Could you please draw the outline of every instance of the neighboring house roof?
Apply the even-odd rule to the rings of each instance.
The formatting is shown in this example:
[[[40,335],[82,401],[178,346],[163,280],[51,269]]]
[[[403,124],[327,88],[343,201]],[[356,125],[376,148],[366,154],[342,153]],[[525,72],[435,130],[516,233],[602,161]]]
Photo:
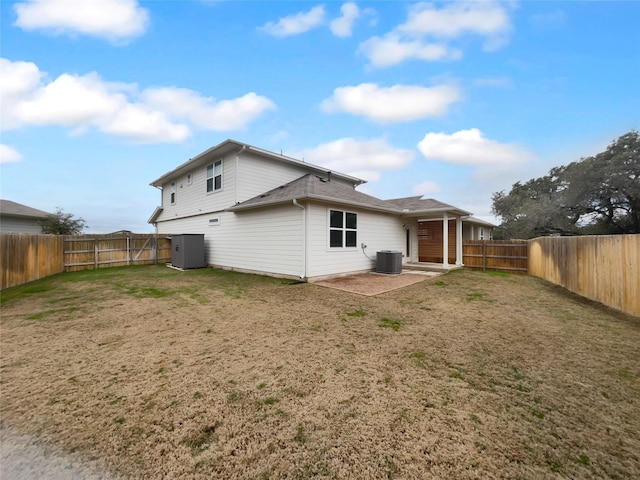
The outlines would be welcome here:
[[[498,226],[494,224],[474,216],[472,216],[467,219],[465,219],[466,222],[488,227],[492,228],[496,228]]]
[[[280,154],[272,152],[244,143],[232,139],[228,139],[205,151],[158,178],[149,185],[156,187],[161,187],[169,181],[183,175],[213,159],[232,154],[238,154],[242,152],[250,152],[260,156],[287,164],[302,166],[307,170],[322,175],[326,175],[329,171],[328,169]],[[338,172],[332,172],[333,175],[355,185],[366,183],[366,181],[362,179]]]
[[[390,213],[415,216],[423,213],[450,212],[465,215],[470,213],[456,207],[431,199],[422,199],[418,196],[391,200],[382,200],[363,193],[337,182],[332,182],[327,178],[308,174],[298,179],[240,203],[227,209],[229,211],[239,211],[287,203],[297,200],[308,199],[335,203]]]
[[[427,199],[423,199],[422,196],[413,196],[386,200],[385,202],[393,206],[404,213],[410,212],[411,213],[442,211],[455,211],[463,214],[470,215],[470,213],[448,204],[431,198]]]
[[[39,219],[46,218],[50,213],[8,200],[4,200],[0,199],[0,215],[18,217]]]

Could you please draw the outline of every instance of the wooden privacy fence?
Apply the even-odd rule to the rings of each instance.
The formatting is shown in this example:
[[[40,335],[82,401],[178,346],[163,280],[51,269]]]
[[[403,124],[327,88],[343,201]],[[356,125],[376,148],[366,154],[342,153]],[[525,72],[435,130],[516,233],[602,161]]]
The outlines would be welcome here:
[[[640,234],[624,235],[567,237],[543,237],[529,240],[529,274],[540,277],[580,295],[631,314],[640,316]]]
[[[512,273],[521,273],[526,274],[528,271],[528,244],[527,240],[465,240],[463,243],[463,263],[465,268],[504,271]]]
[[[153,234],[86,235],[72,236],[17,234],[0,234],[0,268],[1,278],[0,289],[18,285],[64,271],[72,271],[130,265],[152,264],[170,262],[171,258],[171,239]]]
[[[148,264],[167,262],[171,261],[171,239],[151,234],[136,234],[134,235],[84,235],[65,237],[64,242],[64,271],[104,268],[118,266]]]
[[[0,234],[0,289],[18,285],[64,271],[63,262],[63,237],[56,235],[12,234]]]

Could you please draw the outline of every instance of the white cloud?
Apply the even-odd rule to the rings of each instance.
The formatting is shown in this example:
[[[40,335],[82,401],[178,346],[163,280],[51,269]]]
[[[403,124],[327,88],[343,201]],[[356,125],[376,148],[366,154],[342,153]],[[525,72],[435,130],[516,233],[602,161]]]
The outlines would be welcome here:
[[[428,133],[418,144],[418,149],[427,160],[437,160],[457,165],[468,166],[487,166],[496,167],[503,166],[507,167],[516,165],[531,159],[533,155],[522,147],[514,144],[504,144],[485,138],[479,129],[474,128],[467,130],[462,130],[449,135],[444,133]]]
[[[76,126],[89,123],[98,124],[104,119],[112,118],[127,102],[126,96],[113,91],[108,83],[103,81],[95,72],[82,76],[63,74],[53,81],[33,91],[31,96],[16,106],[14,113],[22,123],[36,125],[53,125]]]
[[[173,123],[163,112],[149,108],[147,105],[127,103],[120,107],[114,116],[101,124],[100,129],[106,133],[124,137],[141,143],[175,143],[183,141],[191,135],[188,125]]]
[[[442,192],[442,189],[436,182],[432,181],[427,181],[416,185],[413,188],[413,193],[417,195],[430,195],[436,193]]]
[[[191,136],[191,128],[221,131],[243,128],[265,111],[275,108],[275,104],[267,98],[251,92],[235,99],[216,101],[191,90],[173,87],[148,89],[140,92],[136,84],[105,81],[95,72],[84,75],[63,74],[48,83],[35,64],[26,62],[14,62],[4,59],[0,59],[3,74],[0,80],[1,121],[3,129],[13,129],[32,125],[39,126],[64,126],[72,128],[72,133],[79,134],[90,128],[95,128],[105,133],[121,136],[140,142],[180,142]]]
[[[18,162],[22,160],[22,155],[14,148],[4,144],[0,144],[0,164],[13,163]]]
[[[140,7],[136,0],[84,0],[80,1],[60,0],[29,0],[14,5],[14,9],[17,15],[15,25],[27,31],[43,29],[58,34],[80,34],[104,38],[115,43],[121,43],[143,34],[147,29],[149,22],[149,15],[146,9]]]
[[[342,16],[335,19],[330,23],[330,29],[335,36],[342,37],[347,37],[351,36],[354,22],[361,14],[360,10],[356,4],[352,2],[349,2],[342,5],[341,10]]]
[[[463,36],[471,35],[483,38],[483,50],[488,51],[496,50],[506,44],[512,29],[508,5],[495,1],[463,1],[446,3],[440,8],[431,3],[419,3],[411,7],[406,22],[381,37],[375,36],[361,43],[359,49],[369,60],[372,66],[380,68],[392,66],[407,60],[414,59],[429,61],[460,60],[463,55],[462,50],[451,44]]]
[[[342,138],[337,140],[321,144],[313,148],[295,152],[292,156],[303,159],[308,162],[323,166],[330,170],[340,171],[370,181],[374,181],[380,179],[380,171],[401,168],[410,164],[414,157],[414,151],[394,147],[382,138],[378,139],[362,140],[351,138]]]
[[[493,1],[464,1],[447,3],[443,8],[437,9],[433,4],[421,3],[412,7],[406,22],[397,28],[399,32],[413,37],[428,36],[438,38],[454,39],[466,34],[475,34],[486,38],[488,43],[492,45],[511,31],[511,24],[507,9],[501,3]],[[485,48],[490,48],[485,42]]]
[[[375,36],[360,44],[359,49],[369,60],[372,66],[380,68],[392,66],[403,62],[410,59],[415,59],[429,61],[434,61],[457,60],[462,58],[462,52],[443,43],[427,43],[421,40],[413,39],[404,39],[394,33],[390,33],[381,38]]]
[[[306,12],[302,12],[289,16],[281,18],[276,22],[269,22],[259,28],[271,35],[278,37],[285,37],[304,33],[317,27],[324,23],[326,13],[323,6],[317,6]]]
[[[349,86],[336,88],[331,98],[324,100],[321,106],[324,111],[331,112],[345,112],[366,117],[377,122],[385,123],[409,121],[429,117],[438,117],[446,114],[451,103],[460,100],[461,94],[457,87],[450,85],[442,85],[431,87],[426,87],[406,85],[396,85],[385,89],[373,83],[364,83],[356,86]]]
[[[218,101],[209,97],[205,97],[199,93],[188,89],[171,87],[151,88],[144,91],[142,97],[146,103],[156,107],[176,118],[188,121],[197,127],[205,130],[224,131],[233,130],[242,128],[262,114],[265,110],[271,110],[276,108],[275,104],[269,99],[251,92],[235,99]]]

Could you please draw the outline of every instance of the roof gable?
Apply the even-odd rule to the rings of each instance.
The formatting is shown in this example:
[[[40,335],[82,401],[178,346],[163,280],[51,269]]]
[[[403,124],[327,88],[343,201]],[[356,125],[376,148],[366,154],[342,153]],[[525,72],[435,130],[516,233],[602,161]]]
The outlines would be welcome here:
[[[356,186],[367,182],[365,180],[339,172],[331,171],[326,168],[299,160],[294,158],[279,154],[231,139],[227,139],[219,144],[201,153],[187,161],[153,181],[150,185],[160,187],[167,182],[183,175],[216,159],[229,155],[238,155],[244,152],[251,153],[263,159],[297,166],[306,171],[319,175],[327,175],[330,171],[333,176],[335,176]]]

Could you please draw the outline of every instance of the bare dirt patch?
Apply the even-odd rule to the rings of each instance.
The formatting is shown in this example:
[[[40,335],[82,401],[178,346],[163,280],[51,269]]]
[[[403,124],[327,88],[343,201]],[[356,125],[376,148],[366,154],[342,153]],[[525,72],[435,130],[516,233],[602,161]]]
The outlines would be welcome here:
[[[316,285],[324,286],[362,295],[371,296],[377,295],[388,292],[440,275],[440,274],[432,272],[414,272],[389,275],[390,274],[367,273],[338,277],[315,282]]]
[[[305,284],[292,285],[277,279],[210,270],[180,272],[162,267],[133,267],[60,275],[2,292],[0,355],[2,427],[99,472],[135,478],[640,478],[640,321],[563,294],[545,282],[526,276],[503,277],[474,272],[455,272],[371,297]]]

